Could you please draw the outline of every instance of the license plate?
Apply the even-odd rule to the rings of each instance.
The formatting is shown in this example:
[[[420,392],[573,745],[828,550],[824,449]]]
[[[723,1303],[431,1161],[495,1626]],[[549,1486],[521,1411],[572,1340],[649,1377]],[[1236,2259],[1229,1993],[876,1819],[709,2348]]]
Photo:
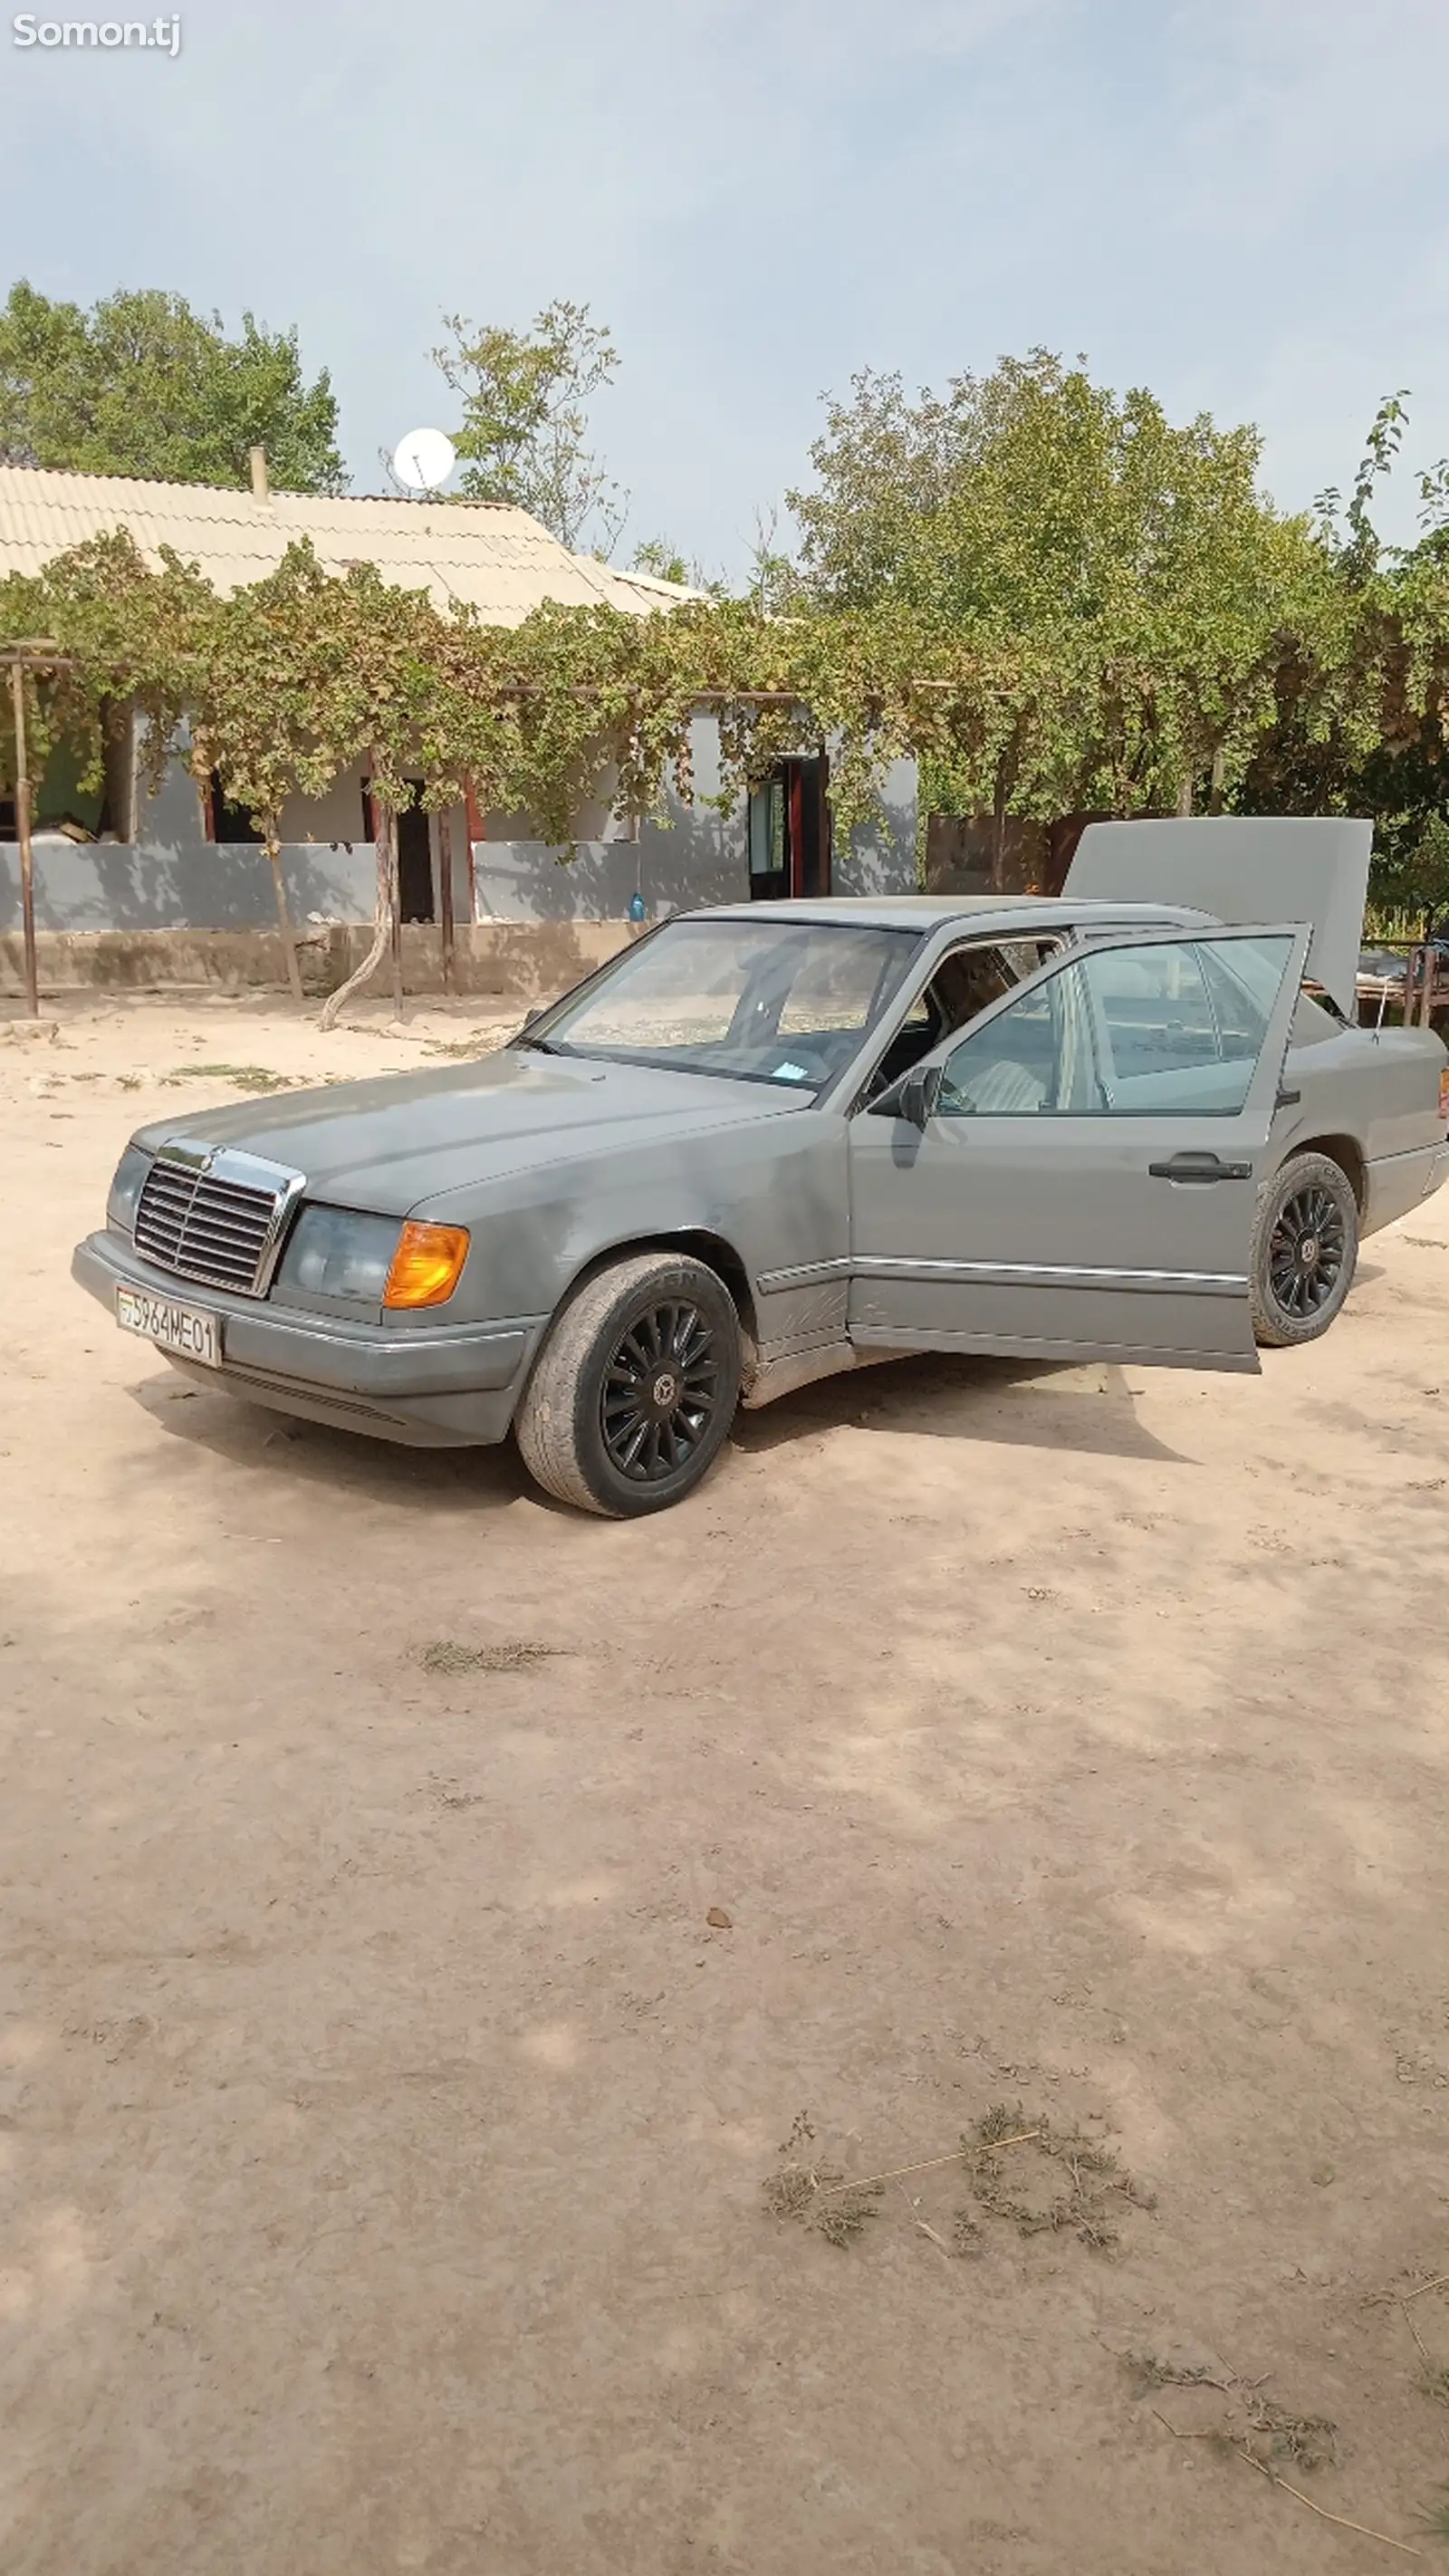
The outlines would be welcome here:
[[[215,1314],[156,1297],[146,1292],[123,1287],[116,1291],[116,1315],[120,1328],[146,1339],[169,1354],[213,1367],[222,1365],[221,1320]]]

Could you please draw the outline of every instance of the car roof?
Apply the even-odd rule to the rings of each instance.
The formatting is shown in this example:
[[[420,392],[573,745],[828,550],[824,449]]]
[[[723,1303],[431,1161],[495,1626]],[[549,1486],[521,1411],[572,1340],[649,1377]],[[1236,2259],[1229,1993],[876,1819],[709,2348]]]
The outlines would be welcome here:
[[[773,918],[810,923],[849,922],[860,926],[906,929],[919,933],[958,923],[972,929],[1031,932],[1038,929],[1074,924],[1139,922],[1144,927],[1212,918],[1185,906],[1140,902],[1026,896],[929,894],[893,896],[840,896],[712,906],[678,917],[696,919],[756,919],[763,911]]]

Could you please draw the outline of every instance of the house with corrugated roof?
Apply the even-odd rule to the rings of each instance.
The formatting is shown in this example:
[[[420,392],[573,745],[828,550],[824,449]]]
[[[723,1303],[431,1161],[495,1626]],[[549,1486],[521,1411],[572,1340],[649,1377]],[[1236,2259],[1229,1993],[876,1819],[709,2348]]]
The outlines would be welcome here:
[[[271,490],[258,449],[250,491],[0,465],[0,573],[36,573],[79,542],[124,527],[153,565],[168,546],[223,593],[264,578],[305,537],[329,573],[370,562],[390,585],[426,592],[440,608],[468,606],[489,624],[515,626],[542,603],[605,604],[642,616],[665,612],[697,593],[569,551],[540,523],[516,507],[448,500],[306,495]],[[740,817],[721,816],[707,804],[719,781],[716,721],[703,711],[694,723],[695,802],[631,832],[601,807],[578,816],[578,855],[564,867],[520,819],[461,807],[443,823],[418,803],[397,817],[402,918],[423,923],[442,917],[441,850],[450,850],[456,920],[622,920],[639,897],[646,915],[720,900],[914,883],[914,777],[905,764],[887,786],[888,829],[832,854],[825,759],[786,762]],[[43,781],[35,815],[37,906],[42,928],[71,929],[258,927],[273,919],[273,894],[253,818],[227,801],[220,779],[198,786],[181,746],[157,794],[149,794],[133,728],[120,727],[102,795],[86,801],[62,759]],[[370,919],[376,885],[368,779],[360,763],[318,797],[292,796],[281,813],[284,879],[298,924]],[[9,927],[4,847],[0,847],[0,930]],[[0,806],[0,845],[14,829]]]
[[[270,490],[262,450],[255,450],[251,490],[14,466],[0,466],[0,572],[38,573],[60,553],[123,525],[145,558],[157,565],[164,545],[196,565],[221,594],[260,580],[277,569],[289,544],[307,539],[327,572],[341,575],[358,562],[370,562],[392,586],[426,590],[438,608],[470,606],[491,625],[515,626],[546,599],[570,606],[603,603],[641,614],[697,595],[684,588],[569,552],[542,524],[517,507],[467,501],[299,494]]]

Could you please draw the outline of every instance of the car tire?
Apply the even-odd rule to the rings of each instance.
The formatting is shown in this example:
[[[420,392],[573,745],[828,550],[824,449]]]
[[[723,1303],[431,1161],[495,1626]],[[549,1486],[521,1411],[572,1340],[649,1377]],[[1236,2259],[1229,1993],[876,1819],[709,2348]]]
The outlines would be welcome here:
[[[616,1518],[641,1517],[678,1503],[700,1483],[728,1434],[741,1390],[740,1326],[733,1299],[717,1274],[698,1259],[649,1252],[625,1258],[585,1281],[556,1316],[531,1375],[514,1426],[518,1446],[530,1474],[546,1492],[581,1509]]]
[[[1251,1261],[1251,1299],[1255,1339],[1265,1347],[1288,1347],[1311,1342],[1326,1331],[1342,1307],[1354,1275],[1359,1243],[1358,1205],[1352,1184],[1339,1164],[1323,1153],[1307,1152],[1293,1156],[1272,1175],[1259,1192]]]

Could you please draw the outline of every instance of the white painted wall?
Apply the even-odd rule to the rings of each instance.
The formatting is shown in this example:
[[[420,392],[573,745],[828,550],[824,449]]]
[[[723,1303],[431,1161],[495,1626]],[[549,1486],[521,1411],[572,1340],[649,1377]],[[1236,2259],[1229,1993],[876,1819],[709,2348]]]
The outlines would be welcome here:
[[[577,818],[581,836],[571,859],[528,836],[518,817],[491,815],[473,853],[472,887],[465,809],[451,814],[455,919],[551,922],[620,920],[637,892],[648,918],[748,896],[745,811],[723,815],[703,801],[719,790],[718,725],[707,713],[692,722],[693,796],[687,803],[668,791],[665,820],[641,822],[634,836],[597,802]],[[261,849],[209,843],[183,735],[154,796],[137,769],[135,840],[81,847],[59,839],[37,842],[37,885],[42,927],[79,930],[264,926],[274,918],[270,874]],[[364,833],[361,761],[317,798],[287,798],[281,816],[285,879],[297,922],[367,920],[373,913],[376,856]],[[900,762],[884,782],[885,825],[836,839],[832,879],[837,893],[907,892],[915,887],[916,784],[914,763]],[[18,864],[13,849],[0,849],[0,929],[18,908]],[[431,818],[435,911],[438,906],[438,824]]]
[[[365,843],[369,838],[366,827],[362,790],[364,766],[360,761],[338,776],[324,796],[312,798],[293,795],[284,801],[281,811],[281,836],[286,842]]]
[[[686,804],[667,786],[664,821],[642,820],[634,835],[599,802],[579,817],[579,841],[574,856],[562,856],[527,833],[525,817],[489,816],[485,841],[474,846],[477,920],[600,920],[626,918],[632,896],[639,893],[651,921],[665,913],[745,898],[749,891],[744,812],[724,816],[701,801],[718,791],[720,776],[718,729],[714,717],[700,714],[691,723],[694,799]]]
[[[858,829],[847,837],[837,834],[832,860],[832,885],[837,894],[877,895],[914,892],[917,888],[918,771],[914,760],[902,759],[892,765],[881,784],[880,797],[885,820]]]

